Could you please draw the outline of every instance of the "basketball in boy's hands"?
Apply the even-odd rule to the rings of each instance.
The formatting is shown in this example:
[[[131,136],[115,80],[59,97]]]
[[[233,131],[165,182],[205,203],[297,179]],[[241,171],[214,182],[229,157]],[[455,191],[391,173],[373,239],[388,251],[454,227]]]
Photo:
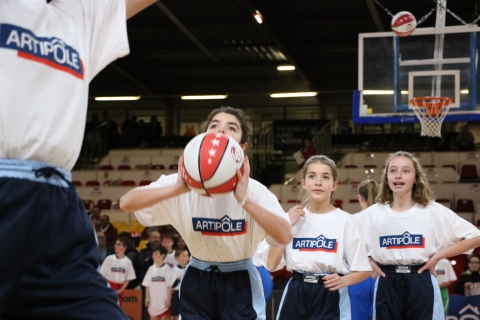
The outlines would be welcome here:
[[[404,11],[397,13],[393,18],[391,24],[392,29],[394,33],[401,37],[406,37],[412,34],[414,31],[416,27],[417,23],[416,18],[409,12]]]
[[[183,155],[183,178],[186,184],[194,191],[202,195],[214,197],[225,195],[234,190],[236,186],[238,179],[236,172],[238,169],[243,173],[244,152],[242,148],[236,140],[224,134],[211,132],[199,134],[189,142],[185,148]]]

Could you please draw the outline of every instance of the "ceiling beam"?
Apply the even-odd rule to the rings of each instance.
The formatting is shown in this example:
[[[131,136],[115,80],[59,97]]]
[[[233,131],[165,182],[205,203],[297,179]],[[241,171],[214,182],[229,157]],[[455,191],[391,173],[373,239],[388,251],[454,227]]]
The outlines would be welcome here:
[[[154,2],[159,9],[183,32],[197,47],[209,57],[212,61],[217,62],[219,61],[217,57],[216,57],[204,46],[202,42],[197,39],[187,28],[165,5],[161,0]]]

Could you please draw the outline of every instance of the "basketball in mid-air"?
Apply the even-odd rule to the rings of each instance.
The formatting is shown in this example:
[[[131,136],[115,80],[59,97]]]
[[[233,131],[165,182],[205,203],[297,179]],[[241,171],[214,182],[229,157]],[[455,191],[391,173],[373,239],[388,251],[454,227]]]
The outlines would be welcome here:
[[[186,184],[194,191],[202,195],[214,197],[225,195],[234,190],[236,186],[238,179],[236,172],[239,169],[243,174],[244,151],[237,141],[225,134],[212,132],[199,134],[190,141],[184,149],[183,158],[183,178]]]
[[[397,13],[393,18],[391,23],[391,27],[394,33],[401,37],[406,37],[412,34],[414,31],[416,27],[417,23],[416,18],[411,13],[404,11]]]

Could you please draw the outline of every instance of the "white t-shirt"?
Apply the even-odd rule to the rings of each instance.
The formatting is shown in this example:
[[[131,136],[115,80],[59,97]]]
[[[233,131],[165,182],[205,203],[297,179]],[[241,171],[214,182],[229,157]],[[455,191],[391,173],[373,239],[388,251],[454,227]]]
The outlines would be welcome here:
[[[362,225],[361,229],[363,234],[367,253],[380,264],[405,265],[425,263],[435,252],[454,244],[463,239],[470,239],[480,236],[480,231],[473,225],[457,215],[453,211],[438,203],[432,201],[427,206],[423,207],[417,204],[405,212],[394,212],[388,204],[375,204],[355,215],[356,220]]]
[[[165,257],[164,261],[172,267],[176,267],[174,266],[178,265],[178,262],[175,257],[175,251],[174,249],[171,253],[167,253],[166,257]]]
[[[285,264],[281,262],[277,269],[281,269],[285,265],[288,271],[301,271],[313,273],[333,273],[348,274],[352,271],[370,271],[372,270],[363,244],[358,226],[350,214],[337,208],[333,211],[325,214],[315,214],[305,209],[306,216],[300,219],[295,226],[292,227],[293,235],[293,239],[285,248],[284,254]],[[264,257],[269,253],[265,252],[260,255]]]
[[[174,270],[168,264],[164,264],[160,267],[157,267],[154,263],[148,270],[142,283],[142,286],[149,287],[150,295],[150,304],[148,308],[149,314],[153,316],[161,314],[168,310],[168,307],[165,306],[165,302],[168,296],[168,287],[172,287],[172,286],[176,279]]]
[[[212,198],[203,196],[191,191],[178,196],[168,199],[156,204],[152,207],[134,212],[137,218],[144,226],[171,224],[181,235],[185,241],[193,257],[204,261],[219,262],[232,262],[251,258],[261,240],[266,236],[265,232],[244,209],[240,206],[232,193],[226,195],[222,197]],[[271,193],[267,188],[255,180],[250,178],[247,192],[249,198],[257,204],[288,221],[288,217],[280,205],[276,196]],[[144,188],[153,188],[172,185],[177,182],[177,174],[163,175],[155,182]]]
[[[180,281],[182,280],[183,272],[185,271],[185,267],[182,267],[178,265],[173,268],[175,275],[177,281],[179,279]],[[180,287],[181,282],[180,282],[172,289],[177,291],[181,288]]]
[[[0,159],[4,158],[41,161],[68,170],[72,169],[80,153],[85,127],[89,82],[110,62],[129,53],[126,25],[125,0],[53,0],[49,4],[44,0],[1,0],[0,6]]]
[[[452,266],[450,261],[447,259],[442,259],[437,263],[436,270],[437,275],[436,279],[439,284],[446,282],[454,281],[458,279],[457,278],[454,270]]]
[[[131,260],[127,257],[119,259],[115,254],[107,256],[101,267],[100,272],[108,281],[119,284],[123,284],[128,280],[132,280],[136,279],[135,272]]]

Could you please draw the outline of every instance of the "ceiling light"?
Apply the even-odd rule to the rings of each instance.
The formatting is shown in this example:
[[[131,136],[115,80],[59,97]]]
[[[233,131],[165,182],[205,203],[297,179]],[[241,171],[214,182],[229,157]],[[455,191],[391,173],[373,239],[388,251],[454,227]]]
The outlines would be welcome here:
[[[390,95],[394,94],[394,91],[392,90],[364,90],[363,93],[363,95]]]
[[[288,71],[295,70],[295,66],[291,65],[282,65],[284,66],[279,66],[278,65],[277,70],[282,71]]]
[[[278,93],[270,94],[270,97],[273,98],[281,98],[298,97],[309,97],[316,96],[317,94],[317,92],[297,92],[295,93]]]
[[[468,94],[469,92],[469,90],[467,89],[463,90],[460,90],[460,93],[463,94]]]
[[[227,97],[227,95],[193,95],[191,96],[181,96],[181,99],[184,100],[205,100],[222,99],[226,99]]]
[[[253,15],[258,24],[262,24],[263,20],[263,17],[257,9]]]
[[[140,96],[107,96],[103,97],[95,97],[94,99],[97,101],[124,101],[139,100],[140,98]]]

